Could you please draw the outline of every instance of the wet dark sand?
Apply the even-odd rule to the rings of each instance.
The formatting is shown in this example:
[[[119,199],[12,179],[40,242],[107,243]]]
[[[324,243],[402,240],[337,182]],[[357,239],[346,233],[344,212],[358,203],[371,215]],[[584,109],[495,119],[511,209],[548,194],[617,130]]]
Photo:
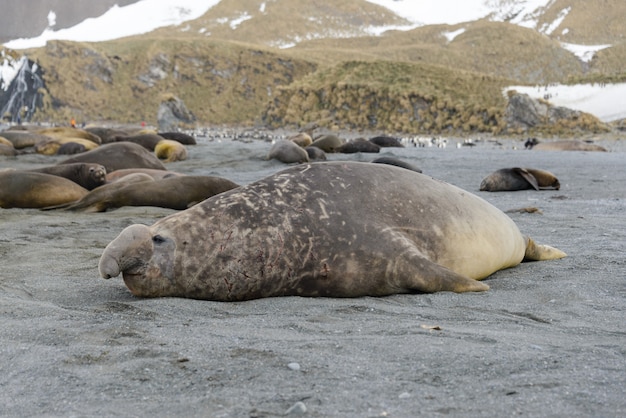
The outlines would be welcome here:
[[[91,214],[0,208],[0,370],[0,416],[280,416],[298,402],[303,402],[309,416],[494,416],[625,416],[626,408],[626,149],[620,141],[606,143],[610,153],[525,151],[486,144],[470,147],[387,149],[382,154],[398,156],[422,168],[424,172],[477,194],[503,210],[535,206],[543,213],[510,213],[524,234],[569,253],[563,260],[529,263],[496,273],[486,280],[492,289],[480,294],[399,295],[381,298],[335,299],[292,297],[225,303],[169,298],[141,300],[130,295],[120,278],[106,281],[98,277],[97,264],[102,250],[127,224],[152,222],[174,211],[155,208],[124,208],[107,213]],[[167,166],[183,173],[220,175],[244,184],[285,167],[279,162],[262,160],[271,145],[258,141],[249,144],[227,141],[190,146],[190,160]],[[517,166],[539,168],[554,172],[563,186],[559,191],[489,193],[477,191],[482,178],[499,168]],[[0,168],[52,164],[60,157],[22,156],[16,158],[0,157]],[[336,155],[331,158],[368,161],[379,155]]]

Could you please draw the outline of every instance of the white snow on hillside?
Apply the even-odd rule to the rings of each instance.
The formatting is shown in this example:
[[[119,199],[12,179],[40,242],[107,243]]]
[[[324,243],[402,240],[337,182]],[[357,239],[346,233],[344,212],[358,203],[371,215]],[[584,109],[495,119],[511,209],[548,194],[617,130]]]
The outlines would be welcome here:
[[[180,24],[186,21],[195,19],[203,15],[220,0],[144,0],[122,7],[115,5],[104,14],[96,18],[90,18],[72,27],[56,31],[53,29],[54,23],[50,26],[37,38],[18,39],[5,43],[4,46],[11,49],[21,49],[45,46],[47,40],[67,40],[91,42],[105,41],[150,32],[161,27]]]
[[[626,118],[626,109],[623,98],[626,97],[626,83],[612,84],[596,84],[565,85],[531,86],[508,86],[503,90],[503,94],[510,90],[515,90],[521,93],[527,94],[531,97],[537,99],[544,99],[556,106],[560,106],[592,114],[605,122],[609,122]]]

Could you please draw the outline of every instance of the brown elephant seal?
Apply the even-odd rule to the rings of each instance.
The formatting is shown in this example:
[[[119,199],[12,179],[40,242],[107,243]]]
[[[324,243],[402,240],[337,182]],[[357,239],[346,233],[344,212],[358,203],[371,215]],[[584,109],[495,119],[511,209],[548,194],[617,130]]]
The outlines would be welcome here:
[[[288,140],[279,140],[272,145],[268,153],[267,158],[269,160],[274,159],[287,164],[308,162],[309,159],[307,151],[292,141]]]
[[[180,132],[158,132],[157,134],[163,138],[176,141],[184,145],[196,145],[197,143],[196,138],[191,135]]]
[[[351,140],[345,143],[336,149],[335,152],[342,153],[355,153],[359,152],[364,153],[379,153],[381,147],[363,138],[356,138],[358,139]]]
[[[48,136],[55,139],[74,138],[80,138],[91,142],[97,145],[101,145],[102,141],[100,137],[92,133],[82,129],[71,127],[51,127],[49,128],[38,129],[36,132],[42,135]]]
[[[18,151],[11,145],[11,146],[3,144],[0,144],[0,156],[14,156],[18,155]]]
[[[163,139],[157,143],[154,149],[155,156],[164,162],[169,162],[182,161],[186,160],[188,155],[187,150],[185,146],[179,142],[174,140]]]
[[[131,134],[127,131],[122,129],[116,128],[112,128],[97,126],[89,126],[84,128],[84,130],[93,134],[101,138],[101,144],[116,142],[116,137],[121,136],[127,136]]]
[[[307,153],[310,162],[319,161],[323,161],[327,160],[327,157],[325,152],[321,149],[317,147],[311,145],[304,148]]]
[[[162,162],[152,153],[140,145],[129,142],[116,142],[102,145],[95,149],[69,158],[58,164],[64,164],[82,162],[95,163],[103,165],[108,173],[112,172],[119,169],[130,168],[148,168],[166,170]]]
[[[145,148],[150,151],[154,151],[157,144],[161,141],[166,139],[155,133],[139,133],[141,134],[129,135],[121,135],[116,137],[115,140],[117,142],[130,142],[141,145]]]
[[[404,146],[400,141],[400,140],[394,137],[386,136],[377,136],[369,139],[369,141],[379,146],[380,147],[398,147],[403,148]]]
[[[185,175],[174,171],[151,169],[132,168],[130,169],[123,169],[117,170],[106,175],[106,183],[112,183],[118,181],[131,174],[140,173],[147,174],[155,180],[159,180],[165,178]]]
[[[525,258],[535,260],[562,258],[566,254],[557,249],[537,244],[522,235],[512,219],[484,200],[464,190],[424,175],[390,165],[355,162],[322,162],[295,166],[255,182],[210,198],[192,208],[166,217],[149,226],[136,224],[128,227],[105,248],[99,262],[99,272],[104,279],[121,275],[133,295],[144,297],[173,296],[222,301],[233,301],[288,295],[334,297],[382,296],[398,293],[449,291],[460,292],[488,290],[489,286],[479,281],[496,271],[517,265]]]
[[[288,138],[288,140],[293,142],[295,143],[302,148],[305,148],[312,144],[312,139],[311,137],[308,133],[302,132]]]
[[[210,176],[178,176],[155,180],[150,176],[144,173],[135,173],[125,177],[121,181],[105,185],[95,189],[78,201],[64,208],[71,210],[89,212],[101,212],[126,206],[150,206],[181,210],[186,209],[214,195],[239,187],[239,185],[225,178]]]
[[[28,131],[18,130],[6,130],[1,132],[2,137],[11,142],[15,149],[22,149],[30,147],[33,147],[39,143],[49,141],[51,137],[43,135]]]
[[[531,189],[540,190],[550,189],[559,191],[560,185],[559,181],[555,175],[548,171],[530,168],[525,168],[515,167],[513,168],[506,168],[495,171],[483,179],[480,185],[480,190],[492,192],[503,191],[514,191]]]
[[[73,155],[85,152],[88,150],[83,144],[73,142],[69,142],[61,145],[57,150],[56,155]]]
[[[345,141],[336,135],[332,134],[327,134],[315,139],[311,145],[317,147],[321,149],[326,153],[333,153],[337,152],[337,149],[343,145]]]
[[[420,173],[423,171],[416,166],[412,164],[394,157],[380,157],[370,161],[373,163],[387,164],[392,165],[413,171]]]
[[[92,141],[81,138],[77,138],[68,137],[64,138],[57,138],[42,142],[35,145],[35,151],[40,154],[45,155],[57,155],[60,148],[64,145],[71,144],[75,144],[82,145],[84,150],[91,150],[95,149],[100,146]]]
[[[17,170],[0,172],[0,207],[5,208],[43,208],[49,206],[63,204],[69,202],[77,201],[88,193],[86,189],[82,187],[70,180],[55,175]]]
[[[599,145],[591,143],[581,141],[577,140],[558,140],[560,141],[543,142],[539,142],[530,148],[533,150],[554,151],[594,151],[607,152],[607,149]]]
[[[28,171],[49,174],[65,178],[72,181],[86,189],[91,190],[106,183],[106,171],[105,167],[99,164],[91,163],[71,163],[73,164],[68,164],[49,166],[26,170]]]

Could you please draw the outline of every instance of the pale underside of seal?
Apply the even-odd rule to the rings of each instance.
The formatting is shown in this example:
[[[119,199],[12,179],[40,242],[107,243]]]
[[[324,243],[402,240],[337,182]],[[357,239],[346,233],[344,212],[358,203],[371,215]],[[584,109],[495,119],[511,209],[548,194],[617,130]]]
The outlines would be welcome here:
[[[192,208],[162,219],[151,226],[131,225],[106,247],[99,262],[99,272],[105,279],[122,274],[126,285],[134,295],[144,297],[173,296],[212,300],[229,301],[289,295],[337,297],[379,296],[400,293],[448,291],[462,292],[488,290],[488,285],[478,281],[498,270],[518,265],[523,259],[551,259],[565,257],[563,252],[551,247],[539,245],[522,235],[513,221],[501,211],[477,196],[449,184],[412,171],[389,165],[353,162],[322,162],[295,166],[256,182],[210,198]]]

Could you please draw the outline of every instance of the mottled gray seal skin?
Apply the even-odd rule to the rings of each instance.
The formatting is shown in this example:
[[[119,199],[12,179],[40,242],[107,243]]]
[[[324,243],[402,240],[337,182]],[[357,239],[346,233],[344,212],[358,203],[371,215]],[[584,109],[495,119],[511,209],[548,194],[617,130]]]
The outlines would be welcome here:
[[[559,181],[555,175],[548,171],[530,168],[512,167],[514,168],[506,168],[498,170],[483,179],[480,185],[480,190],[492,192],[505,191],[515,191],[532,189],[539,190],[547,190],[545,189],[559,190],[560,186]]]
[[[64,207],[66,210],[88,212],[102,212],[126,206],[149,206],[167,208],[177,210],[183,210],[212,196],[240,186],[225,178],[210,176],[177,176],[154,180],[150,175],[143,173],[133,173],[123,178],[118,182],[107,184],[93,190],[79,200]]]
[[[72,202],[78,200],[88,193],[86,189],[82,187],[70,180],[55,175],[17,170],[0,172],[0,207],[5,208],[40,208]]]
[[[142,297],[172,296],[221,301],[235,301],[266,297],[293,295],[331,297],[380,296],[399,293],[448,291],[463,292],[488,290],[488,285],[478,281],[498,270],[517,265],[524,259],[552,259],[566,256],[561,250],[539,245],[522,235],[513,221],[501,211],[482,199],[459,188],[418,173],[389,165],[354,162],[321,162],[295,166],[258,181],[210,198],[192,208],[159,220],[151,226],[137,224],[129,226],[104,249],[99,264],[99,272],[104,279],[122,274],[125,284],[134,295]]]
[[[120,169],[131,168],[148,168],[166,170],[164,164],[151,152],[140,145],[129,142],[117,142],[102,145],[94,150],[85,152],[69,158],[58,164],[64,164],[82,162],[102,164],[106,169],[107,173]]]
[[[88,190],[91,190],[106,183],[106,175],[107,175],[105,167],[99,164],[91,163],[70,163],[72,164],[67,164],[43,167],[29,170],[27,171],[49,174],[65,178],[74,182]]]

